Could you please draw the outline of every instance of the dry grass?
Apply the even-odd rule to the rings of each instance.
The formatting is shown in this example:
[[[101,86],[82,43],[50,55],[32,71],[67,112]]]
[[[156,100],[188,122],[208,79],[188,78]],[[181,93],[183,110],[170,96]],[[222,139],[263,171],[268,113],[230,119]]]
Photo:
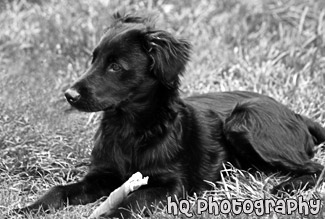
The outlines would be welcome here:
[[[89,60],[89,54],[110,19],[111,14],[117,10],[135,11],[141,9],[154,9],[160,12],[160,26],[190,41],[194,46],[192,58],[182,84],[183,95],[213,91],[246,90],[254,91],[270,95],[298,112],[313,118],[324,125],[325,121],[325,98],[324,94],[325,74],[325,4],[323,0],[242,0],[162,1],[137,1],[137,5],[130,1],[97,1],[83,0],[79,1],[57,0],[43,1],[31,0],[11,1],[0,3],[0,181],[0,217],[7,214],[12,208],[23,206],[37,198],[53,185],[69,183],[81,178],[86,171],[98,114],[87,114],[68,111],[69,107],[63,97],[62,92],[85,68]],[[264,197],[270,197],[269,188],[285,179],[278,176],[253,175],[228,167],[221,182],[212,182],[219,185],[212,192],[218,199],[235,197],[255,200]],[[99,202],[85,206],[71,206],[51,214],[30,215],[26,218],[86,218]],[[318,190],[304,191],[303,195],[308,198],[319,197],[323,199],[324,185],[320,185]],[[280,215],[270,214],[264,218],[301,218],[300,215]],[[152,214],[152,218],[174,218],[163,211]],[[251,218],[251,215],[232,216],[223,214],[217,218]],[[323,152],[318,152],[315,159],[321,163],[325,163]],[[214,217],[205,214],[200,218]]]

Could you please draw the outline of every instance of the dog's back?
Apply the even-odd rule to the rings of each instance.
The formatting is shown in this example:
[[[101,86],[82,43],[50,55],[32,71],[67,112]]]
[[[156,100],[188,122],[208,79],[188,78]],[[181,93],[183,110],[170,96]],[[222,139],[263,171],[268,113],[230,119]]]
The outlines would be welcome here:
[[[237,165],[237,167],[246,169],[256,167],[260,170],[271,172],[275,170],[286,172],[299,172],[310,171],[309,167],[303,167],[314,154],[314,146],[325,141],[325,129],[317,123],[306,117],[297,114],[268,96],[250,92],[236,91],[232,92],[224,92],[199,95],[185,98],[186,103],[190,106],[196,109],[196,114],[204,114],[208,120],[213,121],[213,117],[222,120],[222,130],[227,140],[227,149],[230,153],[229,157],[229,161]],[[217,129],[216,132],[221,132]]]
[[[200,95],[196,95],[185,98],[184,101],[189,104],[194,106],[199,110],[212,110],[216,112],[222,116],[222,118],[226,117],[234,108],[237,104],[245,100],[255,98],[262,98],[271,99],[271,98],[264,95],[252,92],[244,91],[233,91],[231,92],[220,92],[204,94]]]

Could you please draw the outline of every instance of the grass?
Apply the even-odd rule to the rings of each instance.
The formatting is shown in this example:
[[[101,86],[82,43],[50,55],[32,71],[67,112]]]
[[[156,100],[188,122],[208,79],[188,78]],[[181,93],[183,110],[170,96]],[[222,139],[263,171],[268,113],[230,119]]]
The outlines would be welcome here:
[[[112,13],[118,10],[136,11],[146,9],[158,10],[160,17],[159,26],[172,32],[178,36],[189,40],[193,46],[192,59],[182,80],[183,96],[214,91],[248,90],[266,94],[289,106],[293,110],[308,116],[325,125],[325,97],[324,93],[325,75],[325,4],[323,0],[250,0],[154,1],[104,1],[70,1],[8,0],[0,3],[0,183],[0,219],[12,209],[23,206],[33,201],[53,185],[70,183],[81,178],[87,170],[92,143],[92,137],[96,128],[99,114],[89,114],[71,111],[63,96],[63,92],[85,69],[89,60],[89,55],[111,18]],[[251,175],[227,166],[222,182],[212,182],[218,184],[213,191],[207,191],[207,195],[213,193],[218,199],[235,197],[255,200],[264,197],[270,197],[269,188],[287,178],[276,175],[268,176],[261,174]],[[99,202],[83,206],[70,206],[50,214],[27,215],[27,218],[87,218]],[[322,184],[316,189],[300,193],[307,198],[317,197],[323,199],[325,188]],[[263,218],[302,218],[301,214],[285,215],[271,213]],[[152,218],[175,218],[164,211],[153,213]],[[222,215],[215,218],[251,218],[252,215]],[[324,152],[319,151],[314,159],[321,163],[325,163]],[[210,214],[201,218],[214,218]],[[322,212],[316,217],[322,218]],[[11,218],[20,218],[16,214]]]

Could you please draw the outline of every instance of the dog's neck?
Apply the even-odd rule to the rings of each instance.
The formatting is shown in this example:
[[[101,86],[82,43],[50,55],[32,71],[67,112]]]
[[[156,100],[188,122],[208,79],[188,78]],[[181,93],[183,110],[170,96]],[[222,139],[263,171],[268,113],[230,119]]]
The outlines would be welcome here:
[[[181,118],[181,112],[184,105],[179,97],[177,90],[173,91],[167,91],[162,89],[158,89],[152,92],[145,98],[140,98],[144,101],[137,101],[131,102],[123,108],[118,108],[113,111],[105,111],[101,123],[101,128],[99,128],[95,136],[95,146],[92,155],[92,161],[94,166],[102,161],[111,162],[120,167],[119,171],[122,175],[133,168],[137,168],[145,162],[136,159],[138,151],[143,151],[160,143],[166,145],[166,141],[169,141],[173,138],[165,138],[172,130],[182,137]],[[168,154],[164,149],[161,153],[166,152],[166,157]],[[123,154],[123,156],[116,156],[116,154]],[[117,160],[118,157],[122,159]]]
[[[174,122],[179,112],[180,107],[182,106],[182,102],[179,96],[178,89],[169,89],[162,86],[156,89],[152,89],[148,94],[138,99],[128,102],[122,106],[118,107],[113,110],[104,112],[102,122],[102,127],[109,127],[109,129],[115,129],[114,133],[119,132],[124,132],[124,133],[128,130],[133,133],[137,135],[146,134],[150,130],[159,129],[163,132],[163,128]]]

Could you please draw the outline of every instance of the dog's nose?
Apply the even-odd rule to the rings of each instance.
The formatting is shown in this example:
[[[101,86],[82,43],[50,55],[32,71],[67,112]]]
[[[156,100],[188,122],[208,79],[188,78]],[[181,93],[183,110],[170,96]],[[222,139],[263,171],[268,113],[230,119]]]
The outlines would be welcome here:
[[[81,95],[74,89],[71,88],[69,89],[65,92],[65,96],[68,102],[70,103],[74,103],[78,101],[80,99]]]

